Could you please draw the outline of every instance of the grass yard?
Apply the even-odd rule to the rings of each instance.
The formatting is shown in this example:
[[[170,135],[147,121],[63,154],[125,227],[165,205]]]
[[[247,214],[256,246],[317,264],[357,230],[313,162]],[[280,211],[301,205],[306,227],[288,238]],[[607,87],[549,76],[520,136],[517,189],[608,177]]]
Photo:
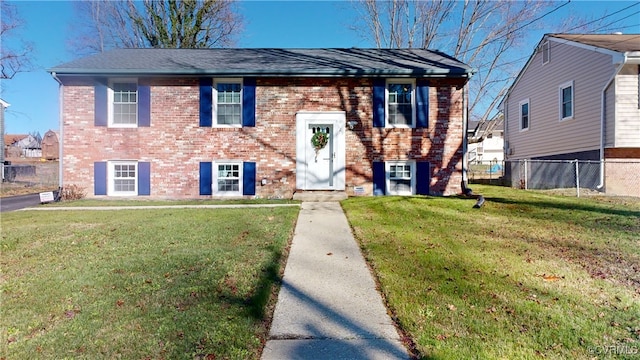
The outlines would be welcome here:
[[[425,359],[548,359],[638,358],[640,354],[640,202],[565,197],[500,187],[473,185],[474,192],[483,194],[487,201],[481,209],[473,209],[476,200],[457,198],[406,197],[380,197],[352,198],[342,203],[355,234],[378,279],[387,302],[401,328],[413,342],[416,355]]]
[[[295,207],[239,209],[170,209],[103,211],[17,212],[2,214],[0,291],[1,359],[41,358],[45,359],[76,358],[171,359],[254,359],[258,357],[268,332],[268,323],[275,300],[274,292],[299,209]]]

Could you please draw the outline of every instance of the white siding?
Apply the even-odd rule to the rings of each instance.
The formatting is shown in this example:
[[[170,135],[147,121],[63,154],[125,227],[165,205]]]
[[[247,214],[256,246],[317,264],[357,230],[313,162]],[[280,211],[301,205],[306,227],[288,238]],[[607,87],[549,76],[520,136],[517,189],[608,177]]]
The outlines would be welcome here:
[[[616,78],[615,85],[615,108],[616,112],[615,119],[615,147],[640,147],[640,111],[638,103],[639,80],[638,69],[639,65],[633,64],[626,64]]]
[[[605,147],[608,148],[615,147],[615,136],[616,132],[615,113],[615,99],[616,97],[615,84],[613,84],[606,90],[605,99],[605,116],[606,120],[605,133]]]
[[[509,147],[513,152],[509,159],[517,159],[599,149],[600,143],[601,94],[605,84],[615,70],[611,56],[572,46],[551,41],[550,61],[543,65],[540,52],[536,53],[529,65],[513,88],[506,104]],[[559,86],[570,81],[574,82],[574,119],[560,121]],[[530,118],[529,130],[519,131],[519,101],[530,98]]]

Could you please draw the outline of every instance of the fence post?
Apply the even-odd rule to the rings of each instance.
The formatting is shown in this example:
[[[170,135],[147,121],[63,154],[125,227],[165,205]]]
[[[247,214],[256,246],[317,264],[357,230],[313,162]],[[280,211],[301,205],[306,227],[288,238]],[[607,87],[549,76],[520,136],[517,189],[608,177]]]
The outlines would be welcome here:
[[[528,190],[528,164],[527,159],[524,159],[524,183],[525,181],[524,188],[526,190]]]
[[[575,167],[576,185],[576,189],[577,197],[580,197],[580,190],[579,171],[579,163],[578,159],[575,159]]]

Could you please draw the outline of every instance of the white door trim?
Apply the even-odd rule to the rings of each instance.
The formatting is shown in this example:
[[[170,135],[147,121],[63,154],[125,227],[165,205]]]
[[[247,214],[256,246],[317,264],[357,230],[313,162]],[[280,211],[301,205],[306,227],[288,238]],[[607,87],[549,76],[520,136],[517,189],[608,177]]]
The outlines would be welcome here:
[[[303,190],[315,189],[320,190],[345,190],[345,165],[346,161],[345,142],[345,131],[346,113],[343,111],[300,111],[296,113],[296,188]],[[334,155],[333,160],[333,178],[332,185],[328,185],[320,189],[311,185],[308,170],[308,160],[315,152],[311,144],[311,139],[307,136],[309,126],[314,124],[330,124],[333,128],[332,138]]]

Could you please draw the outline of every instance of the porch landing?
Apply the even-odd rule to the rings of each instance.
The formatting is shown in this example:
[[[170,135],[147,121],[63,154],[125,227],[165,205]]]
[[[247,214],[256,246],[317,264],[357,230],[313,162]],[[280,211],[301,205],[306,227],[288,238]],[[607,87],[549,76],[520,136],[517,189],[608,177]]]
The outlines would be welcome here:
[[[305,201],[310,202],[323,202],[340,201],[344,200],[348,198],[346,192],[342,191],[311,191],[297,190],[293,195],[293,200]]]

